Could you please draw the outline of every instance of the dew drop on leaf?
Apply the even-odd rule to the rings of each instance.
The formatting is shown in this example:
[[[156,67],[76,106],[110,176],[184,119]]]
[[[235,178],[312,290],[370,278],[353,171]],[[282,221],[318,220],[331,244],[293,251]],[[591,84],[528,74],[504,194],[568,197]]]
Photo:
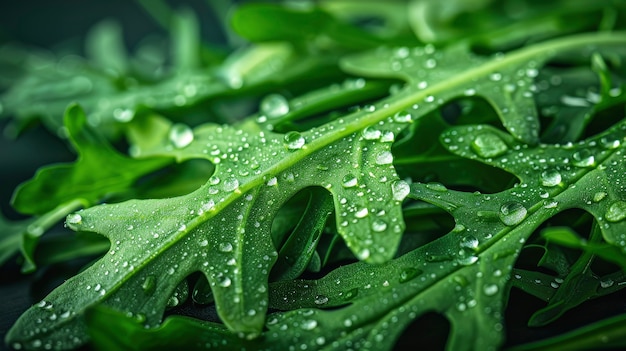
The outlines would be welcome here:
[[[512,201],[506,203],[501,207],[499,215],[500,219],[504,224],[508,226],[512,226],[518,224],[523,221],[527,214],[527,210],[521,203]]]
[[[466,254],[466,251],[463,251],[464,255],[460,255],[457,260],[459,264],[464,266],[468,266],[473,264],[479,260],[479,257],[475,255],[471,254]]]
[[[348,174],[344,176],[342,180],[342,186],[345,188],[349,188],[354,187],[358,184],[358,180],[357,177],[352,174]]]
[[[224,287],[226,287],[225,288],[230,286],[232,282],[230,278],[226,277],[225,277],[221,279],[219,283],[219,286]]]
[[[602,201],[607,195],[607,193],[605,192],[596,192],[594,195],[592,200],[597,203],[598,202]]]
[[[440,192],[445,192],[448,190],[443,184],[436,182],[431,182],[426,184],[426,188],[428,188],[428,189]]]
[[[369,212],[367,208],[363,208],[359,210],[354,214],[356,218],[362,218],[366,217],[369,213]]]
[[[408,123],[412,122],[412,118],[411,114],[407,111],[405,110],[403,110],[398,112],[393,116],[393,120],[396,122],[401,123]]]
[[[385,165],[393,163],[393,156],[391,152],[387,151],[381,151],[376,157],[376,161],[375,159],[376,164],[381,165]]]
[[[381,142],[392,142],[395,140],[395,136],[394,132],[390,131],[387,131],[383,133],[380,139]]]
[[[609,139],[605,137],[600,140],[603,147],[607,149],[614,149],[620,146],[621,144],[620,140],[618,139]]]
[[[289,112],[289,104],[285,97],[279,94],[270,94],[265,97],[261,102],[260,107],[260,111],[269,118],[272,119],[278,118],[283,116]]]
[[[219,246],[219,250],[223,252],[231,252],[233,249],[233,247],[231,243],[227,242],[228,243],[221,243]]]
[[[475,237],[471,235],[468,235],[463,237],[460,243],[460,247],[465,248],[471,249],[475,249],[479,246],[479,242]]]
[[[578,167],[589,167],[594,165],[595,163],[595,159],[593,155],[587,150],[586,149],[584,150],[578,151],[574,153],[572,157],[574,161],[573,162],[574,165]]]
[[[423,273],[421,270],[414,268],[409,268],[405,269],[400,273],[399,282],[403,283],[413,279],[414,278]]]
[[[72,225],[79,224],[82,222],[82,218],[80,214],[75,213],[67,216],[66,221],[68,224]]]
[[[113,112],[113,116],[116,121],[123,123],[127,123],[131,121],[134,117],[135,113],[132,109],[126,109],[116,108]]]
[[[484,133],[479,135],[472,141],[471,146],[472,150],[479,156],[485,158],[489,158],[498,156],[504,154],[508,149],[508,147],[504,141],[497,135],[493,133]]]
[[[626,201],[619,200],[613,203],[606,212],[605,217],[607,221],[612,222],[619,222],[626,219]]]
[[[224,179],[223,186],[223,190],[228,192],[232,192],[233,191],[239,187],[239,182],[236,178],[232,177],[225,180]]]
[[[327,303],[328,301],[329,300],[327,296],[323,295],[317,295],[316,297],[315,295],[314,303],[317,305],[323,305]]]
[[[369,249],[362,249],[358,254],[358,258],[361,260],[365,260],[369,258],[371,253]]]
[[[316,328],[318,323],[317,322],[316,320],[306,320],[302,322],[301,327],[302,329],[307,330],[312,330]]]
[[[156,279],[154,275],[148,275],[144,280],[141,286],[143,291],[146,295],[150,295],[155,291],[156,287]]]
[[[410,192],[410,186],[406,181],[402,180],[396,180],[392,185],[392,195],[394,200],[398,201],[402,201],[407,197]]]
[[[354,298],[358,295],[358,288],[353,288],[341,294],[342,295],[344,300],[350,300]]]
[[[176,123],[170,128],[169,135],[169,140],[175,148],[181,149],[187,146],[194,140],[194,136],[193,132],[190,127],[185,124],[180,123]]]
[[[294,131],[289,131],[291,132],[286,133],[284,137],[285,145],[289,150],[296,150],[300,149],[305,145],[306,141],[304,137],[298,132]]]
[[[374,232],[382,232],[386,230],[387,228],[387,223],[379,219],[378,219],[374,221],[373,220],[371,227]]]
[[[200,209],[198,212],[199,215],[203,214],[203,213],[211,210],[214,209],[215,205],[214,201],[213,200],[209,200],[201,205]]]
[[[382,135],[381,131],[370,126],[363,129],[362,134],[363,138],[367,140],[375,140],[380,139]]]
[[[499,290],[498,286],[494,284],[489,284],[484,286],[483,291],[484,292],[486,296],[492,296],[496,294]]]
[[[541,173],[541,182],[543,186],[549,187],[553,187],[561,183],[562,179],[562,177],[560,173],[556,170],[547,170]]]

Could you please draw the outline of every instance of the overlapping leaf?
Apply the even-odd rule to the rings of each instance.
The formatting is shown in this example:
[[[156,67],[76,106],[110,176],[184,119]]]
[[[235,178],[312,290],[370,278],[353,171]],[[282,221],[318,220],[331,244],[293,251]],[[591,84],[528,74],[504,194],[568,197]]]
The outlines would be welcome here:
[[[581,205],[595,216],[602,226],[605,239],[619,246],[623,229],[623,158],[624,130],[619,126],[596,141],[570,147],[544,146],[529,147],[516,140],[537,143],[537,122],[528,86],[540,64],[556,52],[587,45],[590,40],[601,46],[624,45],[621,35],[611,33],[566,38],[533,46],[502,57],[481,60],[457,49],[442,53],[431,48],[383,50],[346,61],[351,72],[405,78],[408,82],[406,88],[382,101],[324,125],[304,132],[272,133],[250,120],[235,126],[204,125],[192,130],[182,125],[174,125],[168,143],[153,152],[180,159],[201,158],[214,162],[216,169],[204,186],[185,196],[159,200],[134,200],[118,204],[97,206],[68,216],[67,224],[75,230],[99,232],[112,241],[108,255],[62,285],[20,318],[6,339],[27,348],[51,345],[61,348],[76,347],[87,340],[83,316],[86,309],[99,303],[129,312],[149,327],[159,324],[168,298],[185,276],[200,270],[210,282],[220,317],[229,329],[250,336],[259,335],[264,325],[268,303],[279,309],[310,307],[271,316],[265,341],[283,340],[275,346],[305,344],[310,348],[390,348],[402,329],[418,315],[428,310],[440,311],[452,320],[450,347],[489,349],[502,342],[502,313],[510,269],[523,242],[542,221],[563,209]],[[456,96],[477,94],[489,99],[514,137],[487,126],[455,128],[442,138],[449,151],[505,169],[519,177],[522,184],[499,194],[485,195],[449,191],[440,184],[409,184],[398,179],[392,164],[391,142],[413,118],[424,115]],[[356,264],[340,268],[318,281],[276,283],[273,297],[268,296],[268,275],[277,254],[270,234],[271,222],[281,204],[303,188],[320,185],[333,195],[338,231],[359,259],[382,265]],[[452,214],[458,222],[454,230],[442,238],[390,262],[404,228],[400,202],[407,195],[434,203]],[[600,194],[596,203],[581,202],[578,193],[560,185],[580,186]],[[319,310],[311,308],[336,306],[352,303],[338,310]]]
[[[626,195],[622,186],[609,181],[614,174],[623,174],[626,136],[626,122],[622,122],[609,131],[575,146],[543,145],[529,147],[514,140],[510,135],[486,126],[457,127],[442,137],[449,151],[508,170],[518,176],[521,182],[513,188],[496,194],[465,193],[449,190],[440,184],[412,184],[410,197],[431,202],[451,213],[457,222],[456,227],[444,237],[382,265],[354,264],[338,268],[320,280],[286,281],[270,284],[270,307],[290,311],[269,315],[265,337],[254,343],[234,339],[223,327],[174,317],[160,328],[156,335],[169,335],[175,331],[187,335],[186,342],[196,346],[224,340],[219,346],[227,350],[253,345],[258,349],[277,350],[296,345],[305,345],[307,349],[344,349],[348,347],[363,349],[391,349],[400,333],[416,318],[428,311],[437,311],[447,316],[452,326],[447,348],[452,349],[494,349],[503,342],[504,304],[507,298],[510,281],[523,278],[512,274],[513,264],[526,240],[540,224],[558,212],[573,207],[583,208],[596,215],[596,219],[605,224],[601,229],[605,237],[624,232],[626,217],[610,217],[608,222],[603,219],[617,201],[609,193],[622,199]],[[475,138],[490,135],[507,146],[497,156],[481,157],[475,146]],[[594,154],[594,164],[577,164],[575,155],[580,152]],[[547,291],[556,291],[567,284],[557,278],[551,280]],[[141,335],[145,333],[128,321],[121,330]],[[600,193],[595,201],[577,195],[582,184],[590,196]],[[561,179],[550,172],[557,166]],[[115,339],[121,346],[126,344],[121,340]],[[194,331],[185,334],[184,328]]]
[[[216,164],[216,170],[205,186],[188,195],[172,199],[134,201],[118,204],[97,206],[68,217],[67,224],[74,229],[102,233],[112,241],[111,249],[106,257],[53,292],[42,303],[43,308],[34,307],[22,317],[14,330],[24,330],[44,312],[46,317],[62,315],[67,317],[54,319],[43,334],[12,336],[30,347],[43,336],[66,347],[72,347],[86,340],[81,314],[89,306],[100,302],[141,315],[149,326],[158,324],[167,300],[180,281],[195,271],[202,271],[210,281],[221,318],[232,330],[253,335],[259,332],[264,322],[267,305],[267,282],[270,269],[276,257],[270,233],[271,223],[281,204],[306,186],[322,186],[332,193],[340,232],[350,247],[362,259],[377,263],[389,259],[394,253],[403,228],[399,198],[394,196],[391,184],[398,180],[393,168],[390,147],[394,135],[407,125],[406,121],[399,123],[381,112],[361,111],[353,116],[303,133],[276,134],[262,131],[255,123],[247,122],[238,126],[205,125],[193,130],[175,124],[161,153],[180,159],[205,158]],[[374,132],[375,137],[364,136],[359,131],[369,118],[381,123]],[[77,298],[66,291],[87,291]]]

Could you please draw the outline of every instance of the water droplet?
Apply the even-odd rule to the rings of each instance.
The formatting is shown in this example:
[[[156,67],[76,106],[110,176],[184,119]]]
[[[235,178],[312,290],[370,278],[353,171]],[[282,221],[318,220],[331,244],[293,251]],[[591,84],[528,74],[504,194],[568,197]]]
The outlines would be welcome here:
[[[66,219],[66,222],[71,225],[73,224],[74,225],[79,224],[82,222],[82,218],[80,214],[75,213],[73,214],[69,214]]]
[[[362,218],[366,217],[369,213],[368,209],[364,207],[365,208],[363,208],[359,210],[354,214],[356,218]]]
[[[381,232],[385,231],[387,227],[387,223],[381,220],[377,219],[378,220],[373,221],[371,226],[373,231],[376,232]]]
[[[502,74],[500,73],[495,72],[491,74],[490,73],[489,79],[493,81],[500,81],[502,78]]]
[[[483,291],[487,296],[492,296],[496,294],[499,290],[498,286],[494,284],[489,284],[484,286]]]
[[[291,132],[286,133],[284,137],[285,144],[288,150],[296,150],[300,149],[305,145],[306,141],[304,137],[298,132],[294,131],[289,131]]]
[[[402,201],[407,197],[410,192],[410,186],[406,181],[402,180],[396,180],[392,185],[392,195],[394,200],[397,201]]]
[[[352,174],[348,174],[344,176],[342,180],[342,186],[346,188],[349,188],[354,187],[358,184],[358,180],[357,177]]]
[[[200,240],[199,245],[203,247],[208,246],[208,241],[209,240],[205,239],[201,241]]]
[[[210,211],[215,208],[215,204],[213,200],[210,200],[205,203],[202,204],[198,212],[199,215],[203,214],[205,212]]]
[[[393,116],[393,120],[396,122],[401,123],[408,123],[412,122],[412,118],[411,114],[407,111],[405,110],[403,110],[398,112]]]
[[[323,305],[327,303],[329,299],[326,296],[322,295],[317,295],[314,300],[314,303],[317,305]]]
[[[601,288],[608,288],[614,285],[614,281],[610,279],[606,279],[608,280],[601,281],[600,284]]]
[[[301,327],[302,329],[307,330],[312,330],[316,328],[318,324],[316,320],[306,320],[302,322]]]
[[[465,254],[467,255],[462,255],[457,258],[457,262],[461,265],[466,266],[472,265],[473,264],[479,260],[479,257],[475,255],[471,254]]]
[[[609,149],[614,149],[620,146],[621,145],[621,141],[618,139],[611,139],[604,137],[601,139],[601,143],[604,148]]]
[[[424,272],[420,270],[415,268],[409,268],[405,269],[400,273],[399,282],[403,283],[413,279]]]
[[[382,132],[370,126],[363,129],[362,134],[363,138],[367,140],[376,140],[381,138]]]
[[[387,131],[383,133],[380,139],[381,142],[392,142],[395,140],[395,136],[394,132],[390,131]]]
[[[175,148],[181,149],[187,146],[194,140],[194,136],[193,132],[190,127],[185,124],[179,123],[175,123],[177,124],[172,125],[170,129],[169,136],[169,141],[173,144]]]
[[[277,178],[275,177],[271,177],[273,178],[270,178],[266,184],[268,186],[273,186],[277,185]]]
[[[358,295],[358,288],[353,288],[340,295],[342,295],[344,300],[350,300],[354,298]]]
[[[273,119],[278,118],[283,116],[289,112],[289,104],[285,97],[279,94],[270,94],[265,97],[261,102],[260,107],[260,111],[264,114],[269,118]]]
[[[431,182],[426,184],[426,188],[428,188],[428,189],[440,192],[445,192],[448,190],[443,184],[436,182]]]
[[[573,162],[574,165],[578,167],[589,167],[594,165],[595,164],[595,160],[594,156],[587,150],[586,149],[575,152],[572,157],[574,161]]]
[[[113,112],[113,117],[118,121],[122,123],[127,123],[131,121],[134,117],[135,113],[132,109],[126,109],[116,108]]]
[[[596,192],[593,197],[593,201],[597,203],[604,199],[607,195],[607,193],[605,192]]]
[[[148,275],[144,280],[141,286],[143,290],[146,295],[150,295],[155,291],[156,287],[156,279],[154,275]]]
[[[220,280],[218,284],[222,287],[229,287],[232,283],[231,279],[227,277],[222,277],[224,278]]]
[[[472,150],[479,156],[485,158],[489,158],[499,156],[505,153],[508,149],[507,144],[497,135],[493,133],[484,133],[479,135],[472,141],[471,146]]]
[[[512,201],[506,203],[501,207],[499,215],[500,219],[504,224],[508,226],[512,226],[518,224],[523,221],[527,214],[527,210],[521,203]]]
[[[618,222],[626,219],[626,201],[619,200],[611,204],[605,215],[606,220],[610,222]]]
[[[474,250],[478,247],[479,243],[478,239],[471,235],[467,235],[462,238],[459,244],[461,248],[465,248]]]
[[[541,182],[543,186],[550,187],[556,186],[561,183],[562,179],[562,177],[560,173],[556,170],[547,170],[541,173]]]
[[[358,258],[361,260],[365,260],[369,258],[371,253],[369,249],[362,249],[358,254]]]
[[[223,186],[223,190],[228,192],[232,192],[233,191],[239,187],[239,182],[236,178],[232,177],[225,180],[224,179]]]
[[[231,243],[227,242],[225,243],[221,243],[219,246],[219,250],[223,252],[231,252],[233,249],[233,247]]]
[[[375,159],[376,164],[381,165],[385,165],[393,163],[393,156],[391,152],[387,151],[381,151],[376,157],[376,161]]]

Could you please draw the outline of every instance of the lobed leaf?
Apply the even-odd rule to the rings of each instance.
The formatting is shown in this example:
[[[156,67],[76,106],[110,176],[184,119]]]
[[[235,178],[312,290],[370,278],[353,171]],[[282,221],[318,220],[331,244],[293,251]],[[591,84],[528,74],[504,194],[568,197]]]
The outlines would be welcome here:
[[[408,85],[374,104],[305,131],[274,132],[250,119],[233,126],[206,124],[193,129],[183,124],[173,124],[166,139],[148,153],[180,159],[207,159],[216,166],[205,185],[187,195],[166,199],[134,200],[116,204],[96,206],[68,216],[67,223],[74,230],[98,232],[112,241],[108,254],[86,270],[67,281],[21,317],[7,335],[7,341],[26,348],[52,345],[59,348],[73,348],[88,341],[84,313],[97,303],[130,313],[148,328],[160,324],[168,300],[188,275],[200,271],[209,282],[220,318],[229,330],[254,338],[267,329],[254,345],[260,348],[277,349],[286,345],[304,345],[310,349],[378,348],[390,349],[404,328],[416,317],[430,310],[446,315],[452,324],[448,347],[452,349],[493,349],[503,342],[503,312],[513,265],[525,241],[539,225],[559,211],[579,207],[594,215],[607,242],[625,250],[624,150],[626,123],[622,122],[603,134],[575,145],[538,145],[538,124],[529,86],[541,64],[557,53],[586,49],[592,41],[597,49],[624,45],[623,33],[603,33],[557,39],[489,59],[472,56],[459,47],[437,52],[433,47],[384,49],[345,60],[345,68],[354,73],[405,79]],[[511,135],[487,125],[454,127],[440,136],[443,144],[452,154],[506,170],[520,179],[519,185],[493,195],[449,190],[441,184],[409,183],[399,179],[394,167],[391,144],[414,119],[421,118],[455,97],[475,94],[486,97],[494,107]],[[354,254],[363,262],[339,267],[319,280],[283,281],[268,285],[269,274],[278,254],[271,233],[272,221],[281,206],[302,189],[321,186],[333,196],[336,230]],[[405,227],[401,205],[406,196],[432,203],[453,215],[457,226],[447,235],[392,260]],[[220,337],[225,329],[208,326],[202,334]],[[265,317],[269,307],[287,311]],[[271,112],[276,118],[285,114],[283,108]],[[319,308],[346,306],[342,308],[325,310]]]

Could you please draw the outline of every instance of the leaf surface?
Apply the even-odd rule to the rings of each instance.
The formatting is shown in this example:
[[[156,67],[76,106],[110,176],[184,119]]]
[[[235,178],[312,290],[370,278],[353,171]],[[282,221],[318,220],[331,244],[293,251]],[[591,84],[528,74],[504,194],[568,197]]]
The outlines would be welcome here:
[[[624,185],[619,181],[624,173],[624,122],[588,141],[570,146],[539,144],[536,113],[528,86],[540,65],[556,53],[583,48],[591,41],[603,49],[624,44],[623,34],[606,33],[557,39],[489,59],[472,56],[458,48],[440,52],[431,47],[384,49],[345,60],[345,68],[353,73],[406,79],[407,85],[384,99],[307,131],[274,132],[250,119],[229,127],[208,123],[194,129],[175,123],[166,140],[150,153],[184,160],[197,158],[211,161],[216,167],[206,184],[190,194],[167,199],[132,200],[123,203],[96,206],[68,216],[67,223],[74,230],[98,232],[112,241],[110,251],[91,267],[66,282],[20,318],[6,339],[30,347],[41,338],[62,347],[75,347],[87,341],[84,312],[96,303],[131,313],[147,327],[159,325],[168,299],[189,274],[200,271],[210,283],[220,317],[228,329],[253,338],[268,328],[256,345],[270,349],[306,343],[309,349],[378,348],[390,349],[404,328],[417,316],[432,310],[445,314],[453,324],[448,346],[452,349],[492,349],[503,342],[503,313],[512,266],[524,242],[540,224],[563,209],[584,208],[596,218],[606,241],[618,247],[624,247]],[[391,143],[414,121],[459,96],[474,94],[488,98],[511,135],[487,125],[454,127],[440,137],[445,148],[453,154],[503,169],[519,178],[521,184],[496,194],[478,194],[449,190],[440,184],[407,183],[395,173]],[[278,254],[271,237],[271,223],[281,205],[304,188],[321,186],[333,196],[336,230],[356,257],[366,262],[342,266],[319,280],[278,282],[268,286],[268,276]],[[435,204],[455,217],[456,227],[445,236],[392,260],[405,227],[401,204],[406,196]],[[268,307],[292,311],[277,313],[266,320]],[[38,320],[46,321],[46,328],[32,334]],[[337,307],[348,304],[345,308],[326,310],[317,307]],[[602,191],[599,201],[586,202]]]

